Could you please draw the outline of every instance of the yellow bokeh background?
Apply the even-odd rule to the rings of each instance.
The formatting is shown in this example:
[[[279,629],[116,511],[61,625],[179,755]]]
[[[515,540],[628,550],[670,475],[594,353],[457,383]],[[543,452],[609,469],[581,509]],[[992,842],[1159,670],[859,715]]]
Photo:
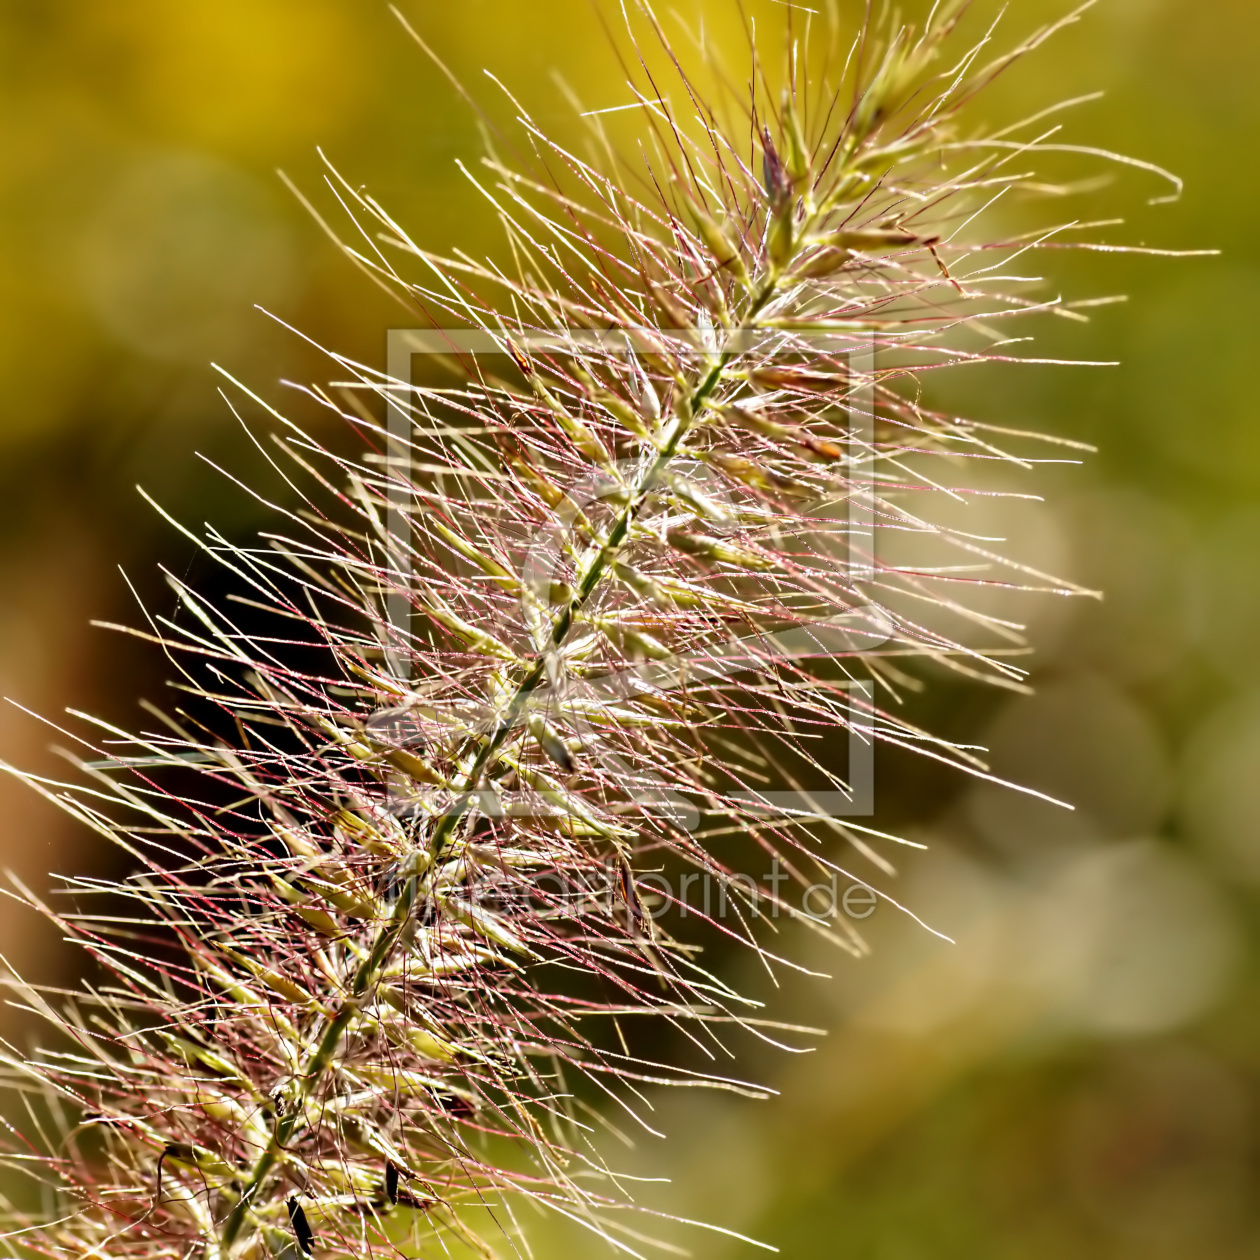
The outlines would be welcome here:
[[[787,949],[830,979],[745,974],[781,1017],[830,1030],[810,1055],[754,1052],[746,1069],[782,1094],[766,1104],[689,1094],[653,1097],[655,1126],[671,1134],[610,1155],[637,1174],[673,1179],[637,1192],[645,1203],[767,1239],[790,1257],[913,1260],[1091,1257],[1238,1260],[1260,1254],[1260,941],[1260,458],[1252,328],[1259,285],[1257,8],[1244,0],[1103,0],[1083,21],[1002,80],[978,110],[1006,123],[1062,98],[1106,91],[1070,117],[1065,138],[1130,153],[1183,175],[1187,192],[1175,206],[1146,205],[1159,188],[1129,172],[1069,212],[1130,220],[1109,238],[1171,248],[1221,248],[1221,258],[1172,261],[1061,254],[1037,262],[1070,297],[1128,293],[1128,305],[1100,308],[1091,325],[1044,328],[1046,351],[1123,364],[1111,370],[1001,371],[959,379],[951,396],[980,419],[1061,433],[1101,448],[1083,467],[1046,467],[1032,478],[1046,500],[986,520],[1025,559],[1106,591],[1105,602],[1020,604],[1038,647],[1035,697],[985,695],[942,681],[924,702],[924,719],[958,738],[991,745],[999,772],[1077,804],[1073,814],[887,758],[876,773],[880,816],[929,848],[899,858],[897,897],[957,943],[949,945],[885,908],[867,923],[874,956],[858,963],[793,938]],[[282,379],[328,379],[327,361],[255,305],[341,353],[383,367],[386,328],[409,320],[336,252],[275,171],[329,207],[317,146],[425,244],[483,254],[502,250],[492,211],[456,167],[481,155],[477,118],[382,4],[356,0],[6,0],[0,23],[0,689],[17,704],[0,709],[0,758],[47,770],[61,736],[24,710],[55,716],[68,704],[130,722],[139,693],[161,697],[160,661],[87,623],[134,614],[121,566],[147,598],[162,599],[158,563],[198,576],[197,562],[133,491],[139,481],[193,525],[206,518],[239,537],[266,518],[197,457],[197,451],[251,478],[258,460],[216,391],[212,360],[277,400]],[[404,15],[498,119],[511,116],[490,69],[547,128],[572,125],[555,73],[592,109],[626,101],[599,19],[618,20],[612,3],[401,0]],[[55,870],[106,870],[100,847],[24,789],[0,783],[0,863],[41,889]],[[0,918],[0,953],[46,980],[71,974],[50,930],[14,910]],[[692,0],[683,12],[738,51],[735,0]],[[1064,9],[1053,0],[1015,0],[998,31],[1010,40]],[[661,1227],[702,1257],[755,1254],[729,1238]],[[540,1256],[594,1255],[591,1244],[539,1222]],[[750,4],[766,39],[783,24],[783,6]],[[974,28],[998,8],[975,0]],[[618,118],[617,136],[632,143],[633,119]]]

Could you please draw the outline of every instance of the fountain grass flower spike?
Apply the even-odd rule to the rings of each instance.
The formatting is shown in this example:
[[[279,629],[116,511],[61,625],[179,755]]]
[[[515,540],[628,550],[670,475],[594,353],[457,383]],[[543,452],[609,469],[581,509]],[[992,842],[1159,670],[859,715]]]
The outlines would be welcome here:
[[[902,745],[983,776],[984,763],[897,716],[913,656],[1012,687],[1018,628],[966,607],[965,594],[991,582],[1071,593],[1075,588],[1003,561],[982,541],[931,523],[931,501],[970,457],[1032,462],[994,445],[1027,437],[931,410],[915,386],[922,371],[1006,356],[1009,320],[1037,312],[1081,318],[1057,300],[1034,301],[1011,266],[1063,231],[978,243],[984,207],[1005,190],[1047,191],[1031,173],[1055,128],[1041,119],[995,134],[970,129],[962,111],[979,90],[1052,31],[990,61],[989,40],[950,52],[962,4],[942,4],[918,31],[885,18],[796,32],[775,81],[763,47],[739,80],[703,55],[693,78],[644,4],[627,23],[641,150],[615,153],[595,112],[582,155],[551,141],[523,111],[471,177],[496,209],[508,238],[510,267],[430,254],[375,202],[330,171],[328,185],[358,229],[346,253],[451,344],[449,385],[410,385],[334,355],[337,381],[305,392],[367,439],[358,461],[329,450],[242,384],[224,385],[229,405],[269,416],[263,450],[301,501],[249,547],[209,531],[198,540],[233,594],[213,602],[171,576],[180,611],[136,628],[170,656],[177,699],[135,734],[81,718],[73,782],[28,781],[128,855],[134,872],[114,885],[70,878],[76,913],[38,905],[91,959],[94,977],[69,1001],[10,979],[19,1001],[52,1027],[42,1050],[5,1057],[30,1119],[7,1162],[44,1189],[45,1215],[12,1212],[10,1244],[19,1254],[128,1257],[346,1256],[529,1253],[526,1204],[561,1213],[630,1255],[650,1246],[650,1220],[627,1201],[599,1129],[646,1131],[642,1090],[662,1083],[754,1093],[725,1047],[734,1036],[804,1044],[704,968],[696,937],[746,944],[777,970],[764,929],[791,916],[857,954],[865,948],[850,924],[810,913],[797,896],[858,852],[875,882],[886,837],[817,803],[820,792],[846,798],[845,736]],[[956,548],[967,574],[881,563],[877,537],[895,532]],[[684,919],[649,871],[690,870],[717,892]],[[642,1016],[668,1022],[694,1048],[693,1061],[654,1063]],[[735,838],[789,875],[758,887],[738,871]]]

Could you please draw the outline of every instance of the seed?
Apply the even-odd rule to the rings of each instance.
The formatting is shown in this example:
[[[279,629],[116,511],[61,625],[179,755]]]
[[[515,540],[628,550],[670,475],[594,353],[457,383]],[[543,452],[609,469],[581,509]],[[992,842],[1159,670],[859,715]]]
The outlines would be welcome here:
[[[920,235],[906,229],[897,227],[859,230],[845,229],[823,235],[809,242],[824,247],[852,251],[873,251],[895,247],[908,247],[913,246],[926,247],[939,243],[939,235]]]
[[[750,284],[749,275],[739,247],[726,232],[706,211],[693,204],[690,208],[700,235],[719,269],[728,269],[746,289]]]
[[[680,530],[670,530],[667,536],[668,543],[679,551],[697,558],[731,564],[738,567],[755,570],[767,570],[775,567],[777,562],[774,558],[750,551],[737,545],[707,536],[693,534]]]
[[[794,367],[765,367],[752,370],[749,379],[761,387],[769,389],[790,389],[812,392],[827,392],[840,386],[846,379],[843,375],[813,371]]]
[[[532,713],[528,719],[528,729],[539,746],[548,757],[568,773],[572,773],[575,768],[572,756],[564,742],[539,713]]]

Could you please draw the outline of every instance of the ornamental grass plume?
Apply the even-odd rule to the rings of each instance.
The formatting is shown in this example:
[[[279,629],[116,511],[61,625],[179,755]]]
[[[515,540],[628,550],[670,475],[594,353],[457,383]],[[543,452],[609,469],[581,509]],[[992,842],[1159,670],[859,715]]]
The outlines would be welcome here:
[[[990,61],[989,39],[948,56],[964,3],[952,0],[916,30],[885,14],[852,30],[792,14],[780,79],[759,54],[737,81],[697,42],[712,91],[687,70],[644,1],[625,24],[640,60],[628,72],[643,143],[632,157],[613,150],[601,115],[580,109],[591,143],[583,156],[551,141],[519,106],[515,136],[496,135],[475,181],[504,224],[510,267],[426,252],[375,201],[329,170],[328,185],[358,230],[345,252],[438,337],[453,384],[412,384],[333,354],[339,381],[304,391],[372,448],[358,460],[338,454],[229,377],[223,396],[263,407],[275,431],[260,447],[301,501],[249,546],[209,531],[197,540],[232,592],[212,602],[172,575],[180,612],[133,630],[168,654],[178,699],[137,734],[84,718],[73,781],[27,780],[125,853],[133,872],[116,883],[69,878],[66,891],[100,913],[63,913],[22,894],[86,951],[95,970],[70,1000],[10,978],[19,1003],[48,1021],[55,1036],[36,1052],[3,1056],[29,1117],[7,1163],[44,1189],[44,1213],[11,1211],[13,1253],[71,1257],[397,1256],[529,1253],[525,1204],[560,1212],[631,1255],[651,1241],[596,1133],[640,1121],[645,1086],[666,1083],[759,1093],[726,1066],[732,1033],[798,1042],[702,965],[695,934],[744,943],[776,968],[762,935],[768,917],[789,916],[861,954],[852,924],[810,912],[798,892],[841,869],[841,843],[883,868],[882,837],[841,807],[856,791],[841,754],[849,737],[900,745],[984,776],[977,754],[924,734],[896,711],[914,657],[1010,686],[1022,676],[1008,654],[1019,628],[968,608],[966,595],[992,584],[1076,592],[930,520],[933,501],[967,458],[1028,463],[1027,436],[932,409],[916,386],[924,371],[1009,356],[1007,323],[1035,312],[1082,318],[1062,301],[1032,299],[1015,263],[1081,225],[984,242],[977,225],[996,197],[1060,192],[1027,169],[1057,144],[1046,114],[1000,132],[969,129],[962,112],[979,90],[1077,13]],[[894,532],[959,551],[956,568],[881,564],[878,538]],[[643,1015],[681,1031],[712,1070],[653,1060]],[[684,898],[647,872],[687,870],[716,892],[703,911],[668,915]],[[789,877],[755,883],[735,867],[736,837]]]

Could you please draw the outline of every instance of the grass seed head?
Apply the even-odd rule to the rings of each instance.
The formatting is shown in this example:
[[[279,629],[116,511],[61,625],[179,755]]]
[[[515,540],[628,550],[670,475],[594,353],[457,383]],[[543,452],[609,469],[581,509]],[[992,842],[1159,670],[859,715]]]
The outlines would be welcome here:
[[[135,871],[107,890],[128,912],[84,917],[38,907],[83,948],[103,978],[65,1005],[11,981],[59,1039],[28,1057],[5,1056],[10,1081],[50,1123],[42,1152],[14,1149],[11,1166],[54,1190],[59,1209],[46,1218],[13,1214],[23,1245],[42,1255],[119,1258],[408,1255],[431,1234],[492,1254],[461,1215],[469,1204],[501,1205],[508,1235],[521,1197],[621,1240],[616,1177],[588,1139],[590,1096],[611,1096],[633,1112],[643,1078],[757,1094],[756,1087],[637,1058],[620,1037],[619,1014],[658,1014],[714,1048],[736,1030],[762,1034],[741,998],[703,968],[643,875],[667,856],[718,889],[687,921],[760,951],[761,905],[793,911],[784,879],[803,888],[839,869],[823,840],[833,820],[758,805],[767,783],[848,791],[829,744],[850,731],[908,748],[925,746],[895,707],[908,656],[1012,686],[1011,626],[965,606],[947,570],[881,563],[876,537],[893,531],[958,551],[972,589],[1034,581],[961,533],[931,524],[923,504],[941,489],[929,466],[1005,457],[984,425],[934,411],[914,386],[914,370],[1010,358],[990,329],[1046,307],[994,277],[996,261],[1037,247],[980,235],[994,186],[1041,188],[966,118],[970,101],[1014,56],[984,64],[985,45],[939,63],[964,4],[952,0],[917,32],[885,10],[855,37],[862,55],[807,76],[822,50],[800,49],[781,91],[766,81],[762,47],[748,96],[724,92],[717,66],[688,68],[646,21],[642,65],[668,61],[671,89],[641,84],[645,165],[612,154],[595,115],[590,158],[522,123],[537,169],[513,169],[487,156],[482,182],[508,232],[514,271],[430,253],[334,170],[328,179],[375,252],[346,254],[437,325],[487,335],[506,352],[516,384],[479,370],[440,386],[400,383],[334,355],[342,384],[308,396],[369,435],[377,449],[352,460],[283,418],[275,457],[307,498],[255,547],[208,534],[201,545],[238,587],[239,600],[210,605],[180,586],[181,614],[143,629],[176,661],[186,702],[135,734],[89,726],[69,782],[29,781],[128,855]],[[731,868],[721,838],[744,833],[777,862],[773,889]],[[973,752],[934,740],[931,752],[962,770],[984,772]],[[868,680],[871,699],[854,704],[851,678]],[[387,402],[403,429],[373,418]],[[830,934],[860,954],[856,934]]]

